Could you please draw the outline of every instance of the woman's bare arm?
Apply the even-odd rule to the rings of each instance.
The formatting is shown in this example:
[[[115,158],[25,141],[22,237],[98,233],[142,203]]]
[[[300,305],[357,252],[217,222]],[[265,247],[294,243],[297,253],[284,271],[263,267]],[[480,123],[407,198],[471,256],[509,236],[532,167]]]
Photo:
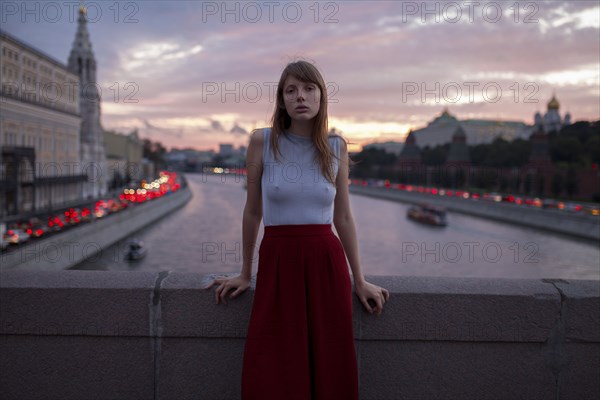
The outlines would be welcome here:
[[[342,244],[350,265],[354,279],[356,293],[364,307],[371,313],[374,312],[381,313],[383,309],[383,305],[389,297],[389,292],[385,289],[367,282],[361,270],[358,248],[358,243],[355,224],[351,211],[349,199],[348,176],[349,178],[347,143],[342,139],[340,149],[340,158],[338,172],[336,179],[336,196],[334,204],[334,211],[333,222]],[[372,308],[368,301],[372,299],[376,306]]]
[[[257,130],[252,134],[247,152],[246,164],[247,174],[247,195],[246,204],[244,208],[242,226],[243,262],[241,276],[250,279],[252,272],[252,265],[258,232],[262,218],[262,206],[261,183],[262,172],[263,168],[262,163],[262,156],[264,139],[262,130]]]
[[[263,130],[257,130],[252,133],[247,151],[246,159],[247,181],[247,198],[243,213],[242,226],[242,243],[243,259],[241,273],[237,277],[215,279],[209,288],[216,284],[220,284],[215,291],[215,296],[217,305],[221,301],[226,304],[226,296],[229,291],[235,289],[229,297],[234,298],[249,287],[252,274],[252,265],[258,232],[262,218],[262,206],[261,179],[263,167],[262,155],[263,149]]]

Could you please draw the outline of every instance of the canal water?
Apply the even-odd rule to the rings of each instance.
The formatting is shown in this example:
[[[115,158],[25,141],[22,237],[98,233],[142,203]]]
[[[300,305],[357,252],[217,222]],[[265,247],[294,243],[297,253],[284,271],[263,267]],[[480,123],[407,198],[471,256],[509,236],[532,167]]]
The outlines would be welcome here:
[[[406,218],[407,204],[356,195],[349,195],[357,230],[362,271],[367,275],[526,278],[600,279],[600,251],[597,243],[495,221],[453,213],[448,214],[448,226],[442,228],[422,225]],[[187,179],[194,197],[184,207],[78,265],[73,269],[102,270],[123,270],[196,272],[207,274],[240,272],[242,259],[241,224],[246,194],[239,176],[188,174]],[[145,259],[133,262],[127,261],[124,256],[127,249],[127,242],[133,238],[141,239],[149,249]],[[257,246],[262,238],[263,227],[261,223]],[[256,273],[257,261],[255,256],[253,273]]]

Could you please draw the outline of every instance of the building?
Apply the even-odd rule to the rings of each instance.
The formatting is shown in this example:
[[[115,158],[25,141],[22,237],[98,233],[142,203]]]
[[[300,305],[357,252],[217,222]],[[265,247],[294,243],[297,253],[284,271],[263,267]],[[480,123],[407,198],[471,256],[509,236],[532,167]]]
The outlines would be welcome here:
[[[445,178],[444,183],[452,188],[465,186],[469,184],[469,177],[470,173],[469,168],[471,164],[470,159],[469,149],[466,142],[467,138],[463,128],[459,125],[453,135],[452,139],[444,166]]]
[[[121,186],[130,180],[150,179],[151,177],[146,176],[145,165],[143,158],[143,141],[139,138],[137,129],[128,134],[121,134],[111,131],[104,131],[104,140],[109,187],[115,188]]]
[[[237,149],[234,149],[233,144],[219,144],[219,153],[220,159],[219,164],[224,167],[241,168],[245,165],[246,161],[246,153],[247,149],[246,146],[241,146]]]
[[[458,120],[455,116],[451,115],[447,109],[444,109],[442,113],[432,121],[425,127],[414,131],[416,142],[421,149],[427,146],[433,147],[451,142],[453,135],[459,126],[462,128],[466,136],[466,142],[471,145],[491,143],[497,136],[510,141],[518,138],[527,139],[532,131],[532,127],[522,122],[514,121],[507,121],[475,119]]]
[[[184,149],[171,149],[171,151],[164,156],[165,160],[171,168],[182,171],[195,172],[203,172],[203,168],[208,165],[210,165],[215,154],[212,150],[206,151],[200,151],[189,148]]]
[[[94,198],[104,195],[107,190],[107,184],[109,177],[106,161],[103,130],[100,123],[100,96],[97,90],[96,69],[96,62],[87,28],[86,10],[82,5],[79,10],[78,25],[68,62],[68,67],[71,72],[79,77],[79,94],[81,119],[80,142],[80,160],[82,167],[82,172],[87,172],[88,178],[83,189],[83,198]]]
[[[96,73],[96,63],[88,34],[85,9],[80,7],[78,25],[68,64],[64,64],[5,32],[0,32],[1,59],[0,168],[0,218],[7,220],[68,205],[105,194],[108,180],[102,130],[100,123],[100,99],[97,92]]]
[[[550,148],[549,139],[548,135],[542,126],[543,125],[538,125],[536,131],[531,135],[530,139],[532,147],[531,152],[529,159],[528,165],[540,168],[549,168],[552,163],[550,155]]]
[[[402,147],[397,160],[394,166],[392,166],[392,171],[401,183],[411,183],[419,181],[420,177],[425,170],[424,166],[422,163],[421,152],[416,143],[414,135],[412,131],[410,131]]]
[[[80,129],[81,123],[78,84],[78,76],[69,71],[67,66],[40,51],[5,32],[0,32],[1,59],[0,138],[0,219],[9,220],[19,215],[45,210],[79,200],[87,177],[80,171]]]
[[[219,144],[219,154],[225,157],[228,157],[234,154],[234,149],[233,144]]]
[[[421,166],[421,154],[420,150],[416,144],[415,136],[412,131],[410,131],[402,148],[398,158],[398,164],[402,166]]]
[[[570,113],[566,112],[564,119],[560,116],[559,108],[560,110],[560,104],[554,94],[552,98],[547,104],[547,110],[543,117],[539,111],[534,116],[534,125],[535,127],[534,132],[538,132],[541,127],[547,134],[553,131],[558,132],[564,126],[571,124],[571,117]]]
[[[548,133],[552,131],[559,131],[563,126],[571,124],[571,113],[566,113],[564,119],[560,116],[559,110],[560,104],[554,95],[547,105],[547,112],[542,116],[540,112],[535,112],[533,125],[529,125],[523,122],[479,119],[471,119],[459,120],[446,109],[425,127],[414,131],[417,145],[421,148],[428,146],[433,147],[452,142],[452,136],[458,127],[462,127],[466,137],[467,145],[473,145],[490,143],[497,137],[510,141],[520,138],[526,140],[541,127]]]
[[[364,146],[363,145],[363,149],[381,149],[391,154],[400,155],[403,150],[404,144],[399,142],[391,141],[384,142],[380,142],[370,143]]]
[[[466,142],[467,138],[465,133],[462,127],[458,126],[453,135],[446,161],[446,166],[452,165],[457,166],[466,166],[470,165],[470,158],[469,149]]]

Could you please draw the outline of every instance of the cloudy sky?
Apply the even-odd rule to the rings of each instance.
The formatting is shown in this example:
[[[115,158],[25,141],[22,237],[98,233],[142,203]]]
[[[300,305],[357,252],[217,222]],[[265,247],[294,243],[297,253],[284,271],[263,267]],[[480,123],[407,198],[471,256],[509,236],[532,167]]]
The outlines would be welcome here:
[[[455,2],[361,1],[316,2],[312,1],[225,2],[177,1],[105,1],[87,2],[89,29],[98,66],[98,82],[102,90],[102,121],[104,128],[125,132],[138,128],[141,136],[161,141],[168,147],[191,147],[216,150],[219,143],[248,144],[247,131],[267,125],[273,109],[275,85],[285,64],[298,58],[310,60],[319,67],[329,85],[330,123],[357,144],[389,140],[403,140],[409,129],[424,126],[446,107],[460,119],[475,118],[532,122],[535,111],[545,111],[547,102],[555,92],[563,112],[570,111],[574,120],[600,120],[600,10],[599,1],[459,1]],[[66,64],[75,34],[78,2],[2,1],[2,29]]]

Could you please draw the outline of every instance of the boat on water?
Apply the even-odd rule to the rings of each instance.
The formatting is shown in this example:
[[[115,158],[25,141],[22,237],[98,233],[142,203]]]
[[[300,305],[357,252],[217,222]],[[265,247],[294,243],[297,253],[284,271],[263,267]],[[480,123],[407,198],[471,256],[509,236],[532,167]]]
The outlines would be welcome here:
[[[144,243],[140,240],[135,239],[130,241],[128,245],[128,251],[126,254],[126,259],[132,261],[138,260],[146,256],[148,249],[144,245]]]
[[[407,212],[407,217],[415,221],[425,224],[435,226],[447,226],[446,209],[443,207],[435,206],[425,203],[420,204],[416,205],[410,207]]]

